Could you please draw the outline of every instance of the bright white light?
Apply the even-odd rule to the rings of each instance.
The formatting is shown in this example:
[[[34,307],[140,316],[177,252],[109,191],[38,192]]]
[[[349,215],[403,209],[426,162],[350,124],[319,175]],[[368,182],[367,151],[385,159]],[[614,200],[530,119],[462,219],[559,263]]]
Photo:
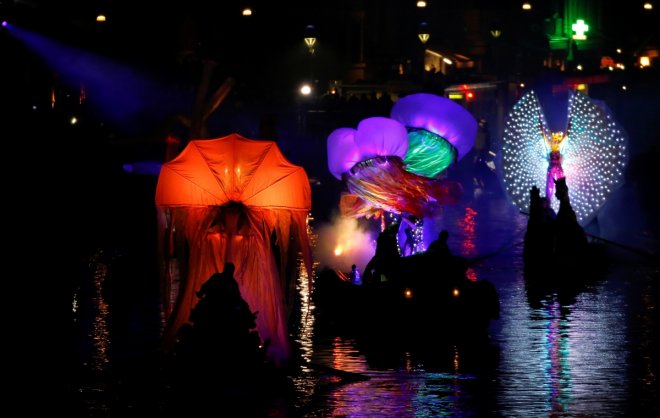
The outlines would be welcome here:
[[[652,3],[648,2],[646,2],[645,4],[644,2],[643,8],[646,10],[652,10],[653,8],[653,7]]]
[[[251,16],[252,14],[252,10],[250,8],[246,8],[242,11],[242,15],[245,16]]]
[[[443,59],[443,63],[444,62],[449,65],[451,65],[454,63],[448,58],[444,57]]]
[[[531,10],[532,7],[530,3],[526,2],[522,4],[522,9],[525,10]]]
[[[419,8],[425,8],[427,5],[426,1],[420,0],[418,2],[417,0],[416,6]]]
[[[583,70],[583,66],[580,64],[578,64],[576,68],[577,68],[578,71],[582,71]]]
[[[71,117],[70,122],[71,125],[73,125],[77,124],[78,120],[75,116],[73,117]]]
[[[305,84],[300,88],[300,92],[301,94],[306,96],[310,94],[312,90],[310,85],[306,84]]]
[[[626,85],[622,85],[622,90],[625,90],[623,91],[627,90],[627,86]]]
[[[621,52],[622,54],[622,49],[621,48],[617,48],[616,51],[616,52],[620,54]]]

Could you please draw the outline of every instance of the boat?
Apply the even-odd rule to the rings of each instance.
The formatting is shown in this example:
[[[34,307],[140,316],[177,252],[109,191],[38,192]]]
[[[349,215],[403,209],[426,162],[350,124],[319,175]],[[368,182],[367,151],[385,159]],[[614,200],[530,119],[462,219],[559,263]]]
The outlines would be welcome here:
[[[462,257],[451,256],[441,259],[428,251],[399,258],[386,270],[365,271],[362,286],[344,279],[342,274],[330,269],[321,270],[315,281],[313,297],[320,323],[338,330],[362,336],[386,336],[399,335],[407,338],[432,334],[450,340],[469,340],[487,338],[490,321],[499,318],[500,306],[496,288],[487,280],[470,281],[465,274],[468,264]]]

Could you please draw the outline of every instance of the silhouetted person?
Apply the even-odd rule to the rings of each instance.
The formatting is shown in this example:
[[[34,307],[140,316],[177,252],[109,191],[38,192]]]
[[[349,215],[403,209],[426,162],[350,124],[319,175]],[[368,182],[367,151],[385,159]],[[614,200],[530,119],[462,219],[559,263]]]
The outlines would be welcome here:
[[[220,290],[224,282],[226,286],[227,281],[222,279],[229,278],[235,281],[233,277],[235,270],[235,265],[231,262],[226,262],[223,269],[222,273],[214,273],[202,286],[198,292],[196,292],[197,297],[201,299],[205,298],[209,293],[214,294]],[[236,282],[236,288],[238,285]]]
[[[524,245],[523,256],[526,263],[526,267],[541,267],[543,260],[546,260],[553,255],[555,238],[554,223],[556,216],[552,208],[548,199],[540,196],[540,190],[534,185],[530,191],[530,211],[524,241]]]
[[[573,259],[585,257],[588,244],[586,235],[583,229],[578,222],[577,217],[570,203],[569,195],[565,177],[555,181],[555,196],[559,200],[560,204],[555,223],[555,234],[556,238],[555,243],[555,251],[556,255]]]
[[[449,235],[447,230],[442,230],[439,234],[437,239],[431,242],[427,250],[427,253],[435,255],[438,255],[442,257],[449,257],[452,255],[450,250],[447,244],[448,237]]]
[[[383,231],[379,235],[377,239],[376,250],[375,254],[364,269],[364,284],[373,284],[390,281],[398,275],[400,257],[397,242],[397,233],[399,226],[398,222],[389,226]]]
[[[491,144],[490,131],[486,120],[482,118],[479,121],[477,134],[473,148],[474,152],[473,163],[473,183],[475,188],[485,189],[486,185],[486,177],[490,174],[490,170],[487,165]]]
[[[260,338],[256,330],[256,313],[251,311],[246,301],[242,298],[238,284],[233,276],[234,264],[227,262],[222,273],[214,273],[202,286],[197,294],[200,300],[191,312],[190,320],[192,324],[185,325],[180,329],[177,353],[180,357],[181,365],[189,373],[196,371],[209,370],[221,374],[223,378],[240,379],[249,378],[262,367],[265,360],[265,348],[260,345]]]
[[[351,268],[351,272],[349,274],[349,278],[352,284],[361,285],[362,281],[361,276],[359,270],[356,265],[357,264],[352,264]]]

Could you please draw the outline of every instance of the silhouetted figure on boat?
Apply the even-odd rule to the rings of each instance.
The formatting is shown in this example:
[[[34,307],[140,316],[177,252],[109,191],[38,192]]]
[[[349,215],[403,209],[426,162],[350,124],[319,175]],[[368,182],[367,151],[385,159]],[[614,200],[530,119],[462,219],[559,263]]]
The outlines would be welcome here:
[[[533,278],[549,278],[554,282],[564,284],[575,284],[576,280],[582,281],[585,277],[593,276],[601,271],[606,264],[605,260],[597,261],[596,256],[602,250],[599,246],[589,243],[585,232],[578,222],[576,215],[571,205],[565,177],[555,180],[555,195],[560,203],[559,210],[555,216],[552,210],[547,203],[547,198],[540,196],[538,188],[534,187],[530,190],[530,211],[523,252],[526,276]]]
[[[561,178],[555,181],[555,197],[559,200],[560,204],[555,223],[556,229],[555,254],[559,257],[568,259],[578,257],[587,251],[588,242],[584,230],[577,221],[577,217],[571,205],[565,178]]]
[[[555,221],[556,215],[551,207],[547,198],[540,196],[540,190],[534,185],[530,191],[530,210],[526,233],[525,234],[523,255],[526,265],[540,265],[550,257],[554,252],[555,241],[554,234]]]
[[[399,253],[397,241],[398,223],[393,223],[378,235],[375,254],[366,266],[362,277],[364,285],[374,285],[391,281],[398,275],[399,269],[399,261],[401,257]]]
[[[242,297],[237,283],[233,276],[235,266],[231,263],[226,263],[222,273],[214,273],[202,286],[197,295],[200,299],[192,311],[190,318],[190,323],[180,329],[176,352],[177,361],[181,372],[185,375],[193,375],[197,372],[213,372],[219,385],[243,383],[258,377],[265,363],[265,353],[267,342],[262,346],[255,322],[257,312],[252,312],[247,303]]]
[[[431,242],[426,252],[430,255],[444,257],[449,257],[452,255],[447,243],[449,235],[448,230],[442,230],[439,234],[437,239]]]
[[[362,284],[362,280],[360,272],[356,264],[352,264],[351,269],[351,270],[348,275],[348,277],[350,281],[350,283],[357,285],[361,285]]]

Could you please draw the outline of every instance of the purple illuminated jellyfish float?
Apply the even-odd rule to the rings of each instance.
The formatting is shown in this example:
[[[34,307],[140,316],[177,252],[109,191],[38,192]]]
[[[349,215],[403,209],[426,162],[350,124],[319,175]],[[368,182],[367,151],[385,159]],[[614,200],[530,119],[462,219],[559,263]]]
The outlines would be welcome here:
[[[411,219],[421,220],[431,206],[455,203],[463,192],[459,183],[440,178],[445,169],[466,154],[473,146],[477,131],[477,122],[467,110],[449,99],[430,94],[413,94],[396,101],[391,112],[391,118],[375,117],[362,120],[356,129],[341,127],[330,134],[327,141],[329,170],[336,178],[345,182],[348,192],[342,195],[340,201],[340,211],[343,216],[356,217],[381,216],[385,211]]]
[[[605,106],[597,103],[578,91],[570,91],[568,103],[567,128],[563,131],[551,132],[537,97],[533,91],[529,91],[515,104],[507,119],[503,139],[503,180],[511,200],[522,211],[529,212],[529,191],[534,186],[545,190],[546,196],[556,212],[560,206],[554,195],[554,181],[565,176],[569,190],[569,198],[580,224],[585,225],[593,218],[608,196],[621,185],[628,156],[626,135]]]

